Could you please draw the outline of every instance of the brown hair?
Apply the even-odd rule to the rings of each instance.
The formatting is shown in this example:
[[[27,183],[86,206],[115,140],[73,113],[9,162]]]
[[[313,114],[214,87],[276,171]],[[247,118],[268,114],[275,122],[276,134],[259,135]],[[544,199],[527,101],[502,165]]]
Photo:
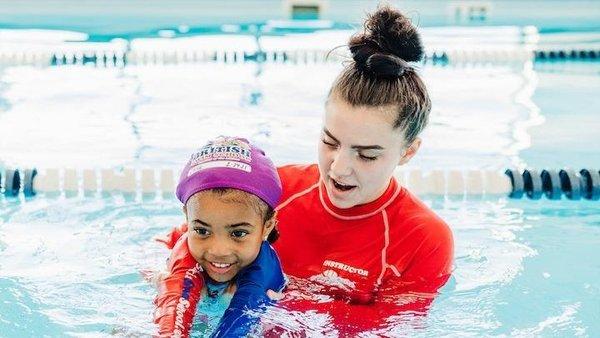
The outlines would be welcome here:
[[[226,202],[241,203],[251,207],[256,213],[262,217],[263,224],[272,219],[275,221],[276,213],[272,207],[255,195],[244,191],[230,188],[214,188],[199,192],[202,193],[209,192],[218,196],[221,201]],[[275,224],[267,239],[269,243],[275,242],[279,237],[279,233],[277,228],[277,224]]]
[[[329,93],[329,98],[333,95],[344,100],[352,106],[365,106],[369,107],[388,106],[397,114],[392,128],[400,128],[404,135],[407,145],[411,144],[426,125],[431,107],[431,102],[424,83],[416,72],[415,68],[407,62],[421,61],[424,53],[418,32],[407,17],[391,7],[384,6],[368,16],[364,24],[364,31],[353,35],[348,43],[353,59],[344,69],[334,82]]]

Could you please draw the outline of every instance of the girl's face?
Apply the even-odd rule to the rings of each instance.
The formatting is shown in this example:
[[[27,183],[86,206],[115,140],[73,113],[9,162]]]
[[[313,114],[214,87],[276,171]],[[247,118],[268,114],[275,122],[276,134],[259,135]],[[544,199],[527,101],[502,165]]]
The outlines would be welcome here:
[[[327,103],[322,132],[318,150],[319,154],[319,171],[325,185],[328,196],[334,206],[341,208],[348,208],[373,201],[380,197],[389,185],[390,179],[396,166],[406,163],[418,150],[420,143],[419,138],[408,147],[404,144],[403,133],[392,127],[395,118],[390,107],[354,107],[332,94]]]
[[[231,201],[224,201],[216,194],[207,192],[194,194],[188,201],[184,209],[188,225],[188,244],[191,254],[202,267],[211,279],[217,282],[227,282],[233,279],[241,269],[253,262],[258,255],[262,241],[266,238],[273,228],[274,220],[263,224],[262,216],[253,208],[249,205],[244,203]]]

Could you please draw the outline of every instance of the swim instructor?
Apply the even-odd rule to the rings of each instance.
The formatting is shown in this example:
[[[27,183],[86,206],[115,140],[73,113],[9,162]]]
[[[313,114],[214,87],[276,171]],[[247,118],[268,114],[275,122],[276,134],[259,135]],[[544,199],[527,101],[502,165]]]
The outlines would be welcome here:
[[[426,87],[411,62],[421,61],[424,53],[418,32],[408,19],[395,9],[383,6],[367,18],[364,31],[353,36],[348,43],[353,58],[336,79],[328,95],[318,151],[318,164],[284,166],[278,169],[283,187],[282,203],[277,207],[280,237],[274,245],[286,274],[314,282],[327,301],[283,299],[282,305],[295,310],[315,310],[329,315],[341,334],[374,329],[383,325],[389,316],[406,311],[424,312],[450,276],[453,257],[453,237],[448,225],[409,191],[397,183],[392,174],[396,167],[407,163],[417,152],[421,144],[420,133],[427,124],[431,103]]]

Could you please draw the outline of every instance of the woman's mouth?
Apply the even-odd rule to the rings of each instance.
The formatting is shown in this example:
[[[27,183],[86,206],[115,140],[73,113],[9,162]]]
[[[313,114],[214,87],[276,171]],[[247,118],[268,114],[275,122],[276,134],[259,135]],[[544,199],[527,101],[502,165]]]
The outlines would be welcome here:
[[[336,190],[343,192],[345,192],[353,189],[357,187],[354,185],[349,185],[341,183],[331,178],[332,183]]]

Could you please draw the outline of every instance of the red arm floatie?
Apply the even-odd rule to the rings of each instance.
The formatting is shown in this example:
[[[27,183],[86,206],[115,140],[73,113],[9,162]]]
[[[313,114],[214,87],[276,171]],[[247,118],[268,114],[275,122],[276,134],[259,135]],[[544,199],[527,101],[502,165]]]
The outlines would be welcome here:
[[[202,269],[190,253],[187,241],[187,234],[183,234],[175,244],[168,263],[168,269],[170,274],[159,282],[158,289],[158,294],[154,301],[156,308],[154,317],[154,321],[159,327],[159,331],[158,335],[161,337],[188,337],[192,326],[197,304],[200,299],[204,282],[202,274]]]

